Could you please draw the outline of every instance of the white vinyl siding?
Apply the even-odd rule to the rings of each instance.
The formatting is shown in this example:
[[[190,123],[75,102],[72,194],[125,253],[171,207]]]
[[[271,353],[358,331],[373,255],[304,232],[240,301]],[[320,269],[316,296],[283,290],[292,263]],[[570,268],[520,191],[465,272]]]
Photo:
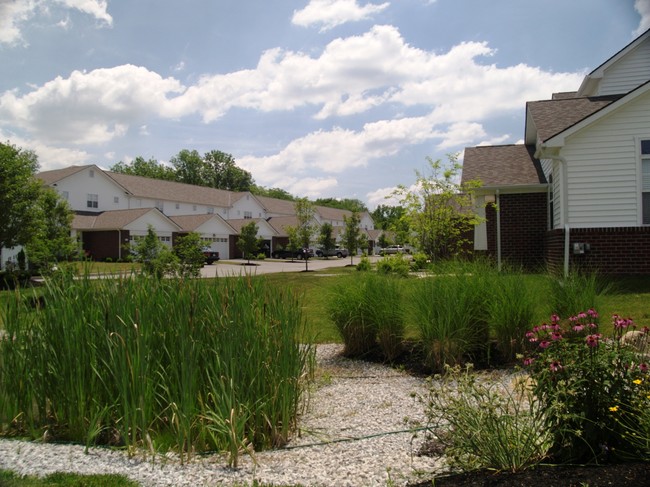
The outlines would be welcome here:
[[[627,93],[644,83],[650,79],[650,39],[646,39],[642,44],[605,70],[604,75],[599,88],[599,95],[622,94]]]
[[[634,104],[628,105],[610,114],[567,139],[561,155],[567,160],[568,186],[568,223],[574,227],[606,227],[637,226],[641,220],[640,215],[638,185],[639,169],[638,148],[638,138],[650,130],[650,92],[639,97]]]

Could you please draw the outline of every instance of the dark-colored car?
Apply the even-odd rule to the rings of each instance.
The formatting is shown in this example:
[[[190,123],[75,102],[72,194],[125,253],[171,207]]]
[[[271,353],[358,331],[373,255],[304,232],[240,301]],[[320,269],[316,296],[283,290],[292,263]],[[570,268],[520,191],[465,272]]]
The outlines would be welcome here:
[[[329,257],[334,256],[338,258],[348,257],[349,253],[347,249],[343,248],[336,247],[328,250],[322,249],[316,249],[316,257]]]
[[[308,249],[300,249],[294,253],[290,250],[286,249],[278,250],[274,250],[272,253],[272,257],[278,259],[284,259],[291,258],[304,259],[306,254],[309,258],[314,257],[314,252],[312,248]]]
[[[205,263],[209,265],[210,265],[219,260],[220,259],[219,252],[211,250],[210,248],[203,248],[202,251],[205,259]]]

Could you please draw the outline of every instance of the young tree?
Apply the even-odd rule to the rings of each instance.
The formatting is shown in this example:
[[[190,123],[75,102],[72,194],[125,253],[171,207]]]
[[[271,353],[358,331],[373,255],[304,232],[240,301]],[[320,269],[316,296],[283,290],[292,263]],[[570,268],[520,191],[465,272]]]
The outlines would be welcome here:
[[[159,240],[153,226],[149,225],[147,235],[143,238],[138,240],[130,247],[134,255],[134,260],[141,263],[144,272],[152,276],[160,279],[166,275],[176,273],[178,259],[168,247]]]
[[[296,226],[288,226],[284,228],[287,233],[288,239],[288,243],[286,248],[291,252],[291,261],[294,262],[294,255],[300,250],[301,246],[300,237],[299,239],[298,230]]]
[[[467,243],[466,233],[482,221],[473,208],[473,193],[479,185],[476,181],[460,185],[458,178],[461,168],[457,155],[449,155],[449,163],[444,165],[439,161],[426,157],[432,172],[429,176],[416,172],[416,190],[410,190],[401,185],[395,193],[400,199],[402,205],[405,209],[405,217],[415,237],[415,246],[432,260],[449,257],[462,254]]]
[[[71,236],[71,226],[73,218],[73,214],[66,200],[61,199],[56,191],[48,188],[43,188],[39,195],[37,203],[38,218],[34,222],[34,232],[31,239],[25,245],[26,252],[30,265],[43,271],[51,268],[57,262],[67,260],[78,252],[78,245]]]
[[[351,266],[353,263],[353,256],[355,255],[360,244],[361,233],[359,228],[360,220],[359,216],[357,212],[353,212],[350,217],[344,216],[344,223],[345,227],[342,239],[348,249],[351,260]]]
[[[9,248],[26,244],[30,241],[37,229],[36,224],[40,217],[37,202],[42,188],[41,183],[33,177],[39,168],[36,153],[17,148],[13,145],[0,143],[0,248]]]
[[[297,229],[297,237],[303,249],[305,249],[304,255],[305,261],[305,270],[308,271],[309,249],[312,236],[314,233],[314,227],[313,222],[315,210],[313,203],[306,198],[300,198],[294,202],[294,205],[296,216],[298,222]]]
[[[179,261],[179,273],[181,277],[200,277],[201,269],[206,261],[202,251],[202,243],[200,235],[194,231],[187,234],[178,238],[176,242],[173,250]]]
[[[335,244],[333,236],[333,227],[329,222],[325,222],[320,226],[319,244],[324,251],[324,256],[328,259],[329,251],[335,248]]]
[[[250,259],[260,247],[261,239],[259,239],[257,235],[258,231],[258,226],[253,220],[251,222],[243,226],[241,229],[239,238],[237,242],[237,246],[248,260],[248,264],[250,265]]]

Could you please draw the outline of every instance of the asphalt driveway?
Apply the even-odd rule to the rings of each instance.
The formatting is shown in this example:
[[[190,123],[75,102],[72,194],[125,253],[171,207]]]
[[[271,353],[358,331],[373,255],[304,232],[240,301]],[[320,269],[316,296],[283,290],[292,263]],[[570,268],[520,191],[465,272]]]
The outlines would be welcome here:
[[[291,260],[269,259],[258,261],[251,261],[252,266],[246,265],[247,260],[243,259],[234,259],[203,266],[201,273],[203,277],[222,277],[235,276],[247,274],[258,275],[270,273],[285,272],[300,272],[305,270],[305,261],[296,259],[292,262]],[[340,258],[333,257],[328,259],[313,258],[308,260],[308,269],[311,271],[350,265],[350,257],[338,259]],[[356,265],[360,260],[360,256],[355,256],[353,261]],[[370,256],[371,261],[377,258],[376,256]]]

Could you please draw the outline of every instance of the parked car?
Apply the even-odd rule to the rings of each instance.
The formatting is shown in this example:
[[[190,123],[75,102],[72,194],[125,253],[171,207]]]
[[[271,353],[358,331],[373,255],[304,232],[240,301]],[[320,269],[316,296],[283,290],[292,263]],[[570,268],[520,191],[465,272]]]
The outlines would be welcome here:
[[[322,249],[316,249],[316,257],[328,257],[335,256],[338,258],[348,257],[349,253],[347,249],[343,248],[336,247],[328,250]]]
[[[314,253],[313,249],[309,248],[310,249],[300,249],[294,253],[290,250],[286,249],[274,250],[272,253],[272,257],[276,259],[282,259],[291,258],[304,259],[306,254],[309,258],[314,257]]]
[[[210,265],[219,260],[220,258],[219,253],[220,252],[214,251],[208,247],[204,247],[202,250],[203,256],[204,254],[205,262],[206,264]]]
[[[407,251],[403,246],[399,245],[390,245],[390,246],[380,249],[380,255],[386,255],[401,254],[407,252]]]

